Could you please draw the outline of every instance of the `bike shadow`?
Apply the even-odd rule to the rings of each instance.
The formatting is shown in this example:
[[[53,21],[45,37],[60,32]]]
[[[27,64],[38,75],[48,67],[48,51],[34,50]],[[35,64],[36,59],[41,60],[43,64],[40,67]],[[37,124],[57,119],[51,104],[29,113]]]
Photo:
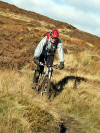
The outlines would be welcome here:
[[[74,82],[73,83],[73,87],[71,88],[76,89],[77,89],[78,85],[83,81],[85,82],[88,80],[82,77],[72,76],[67,76],[62,79],[57,83],[55,83],[51,82],[51,96],[53,93],[54,97],[55,97],[60,94],[63,90],[65,85],[69,83],[68,82],[73,80]]]

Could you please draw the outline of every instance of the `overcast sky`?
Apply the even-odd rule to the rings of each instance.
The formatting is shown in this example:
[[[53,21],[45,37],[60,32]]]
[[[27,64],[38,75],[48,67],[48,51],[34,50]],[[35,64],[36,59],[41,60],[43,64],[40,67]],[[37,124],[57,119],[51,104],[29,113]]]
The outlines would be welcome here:
[[[94,34],[98,36],[100,36],[100,0],[0,0],[16,5],[18,7],[28,10],[33,11],[38,13],[49,17],[54,19],[69,23],[70,24],[71,24],[77,28],[86,32],[88,32]]]

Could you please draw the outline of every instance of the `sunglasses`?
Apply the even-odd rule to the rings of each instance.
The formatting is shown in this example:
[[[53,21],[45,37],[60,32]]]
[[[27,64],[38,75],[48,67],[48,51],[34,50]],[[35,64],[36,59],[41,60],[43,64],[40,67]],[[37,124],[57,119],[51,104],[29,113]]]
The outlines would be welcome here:
[[[58,38],[51,37],[52,39],[56,41]]]

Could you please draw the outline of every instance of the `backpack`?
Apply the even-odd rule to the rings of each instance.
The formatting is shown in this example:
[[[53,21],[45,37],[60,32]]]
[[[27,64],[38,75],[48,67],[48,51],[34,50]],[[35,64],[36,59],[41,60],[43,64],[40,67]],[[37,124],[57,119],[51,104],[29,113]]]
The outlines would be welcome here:
[[[46,42],[47,44],[51,33],[49,32],[48,32],[44,34],[44,37],[47,36],[47,38]]]
[[[52,55],[50,54],[54,55],[56,51],[58,43],[59,43],[59,38],[56,43],[54,44],[56,45],[52,45],[52,49],[51,50],[49,49],[46,50],[47,51],[46,56],[48,55]],[[46,36],[47,37],[46,41],[46,45],[45,43],[43,51],[46,51],[45,50],[47,45],[48,45],[48,41],[50,37],[50,34],[52,33],[48,32],[44,34],[44,38]],[[46,52],[42,52],[44,53]]]

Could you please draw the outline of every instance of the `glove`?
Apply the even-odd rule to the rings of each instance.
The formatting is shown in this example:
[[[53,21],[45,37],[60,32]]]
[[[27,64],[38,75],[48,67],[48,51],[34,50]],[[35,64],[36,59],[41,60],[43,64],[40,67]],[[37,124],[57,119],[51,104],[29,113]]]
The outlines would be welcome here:
[[[37,66],[39,63],[39,58],[35,57],[34,60],[34,62]]]
[[[60,70],[64,68],[64,62],[60,62],[59,68]]]

